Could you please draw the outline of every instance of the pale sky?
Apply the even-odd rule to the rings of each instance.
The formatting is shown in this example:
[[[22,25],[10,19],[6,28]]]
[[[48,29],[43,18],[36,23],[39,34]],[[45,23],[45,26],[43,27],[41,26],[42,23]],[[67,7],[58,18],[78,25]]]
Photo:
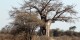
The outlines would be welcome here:
[[[9,12],[12,8],[13,7],[20,7],[20,4],[24,3],[23,2],[23,0],[0,0],[0,30],[2,28],[10,22]],[[71,26],[76,26],[76,28],[77,26],[76,31],[79,31],[80,32],[79,28],[80,30],[80,21],[76,21],[75,23],[70,23],[60,22],[56,22],[51,25],[51,29],[54,28],[59,28],[63,30],[69,30],[67,29]],[[80,14],[79,10],[80,12],[80,0],[61,0],[63,4],[64,2],[64,5],[76,5],[75,8],[75,10],[79,13],[77,15],[79,18]]]

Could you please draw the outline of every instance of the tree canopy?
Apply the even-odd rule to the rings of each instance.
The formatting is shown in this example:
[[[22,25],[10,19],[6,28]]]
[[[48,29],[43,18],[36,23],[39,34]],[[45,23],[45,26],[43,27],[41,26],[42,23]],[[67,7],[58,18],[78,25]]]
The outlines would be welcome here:
[[[17,8],[13,7],[14,10],[11,10],[10,12],[10,16],[14,18],[18,15],[18,17],[21,13],[22,16],[17,18],[22,18],[18,20],[20,24],[21,19],[22,20],[24,20],[22,17],[27,16],[28,18],[28,16],[24,14],[37,14],[38,15],[37,18],[39,18],[42,22],[43,20],[44,25],[42,26],[40,26],[40,31],[41,29],[43,33],[47,34],[48,32],[49,35],[49,30],[51,23],[54,23],[56,21],[62,21],[69,22],[73,22],[75,18],[73,17],[74,16],[78,13],[74,10],[74,6],[72,5],[68,5],[64,6],[62,2],[59,2],[59,0],[26,0],[23,2],[25,3],[20,5],[23,5],[19,8]],[[32,15],[31,17],[32,19],[30,20],[28,20],[32,22],[32,21],[36,21],[34,20],[33,19],[35,19]],[[21,22],[23,26],[24,23],[25,25],[24,21]],[[25,17],[25,21],[27,18]],[[45,33],[46,31],[47,33]],[[17,20],[16,21],[17,23]],[[37,22],[38,24],[38,21]],[[33,24],[34,24],[35,23],[33,23]],[[31,25],[32,25],[32,24],[31,23]],[[44,32],[44,30],[45,30],[45,31]],[[72,15],[72,16],[71,16],[71,15]],[[27,22],[28,22],[28,21],[27,21]]]

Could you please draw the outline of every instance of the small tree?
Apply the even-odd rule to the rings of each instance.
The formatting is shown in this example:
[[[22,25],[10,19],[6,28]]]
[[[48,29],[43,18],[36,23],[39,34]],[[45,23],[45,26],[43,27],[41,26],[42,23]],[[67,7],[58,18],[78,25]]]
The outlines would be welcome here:
[[[74,32],[74,31],[76,28],[76,26],[71,26],[69,29],[69,30]]]
[[[24,14],[28,13],[32,13],[31,14],[35,13],[39,15],[38,16],[40,19],[41,20],[46,24],[42,26],[40,26],[40,30],[41,32],[40,33],[44,35],[49,36],[49,30],[51,23],[55,23],[55,21],[59,21],[72,22],[73,19],[75,19],[71,16],[67,16],[70,15],[76,15],[76,11],[74,10],[72,5],[69,5],[65,6],[61,3],[63,2],[59,2],[55,0],[27,0],[29,1],[24,1],[26,2],[22,5],[23,6],[19,8],[21,9],[15,8],[13,8],[15,9],[11,11],[11,16],[14,17],[18,14],[21,13],[26,13]],[[50,17],[49,15],[52,13],[52,14]]]
[[[74,32],[74,31],[76,28],[76,26],[72,26],[69,28],[69,32],[70,30],[72,37]]]
[[[10,25],[7,25],[1,29],[1,33],[7,34],[10,33],[11,28]]]
[[[43,24],[41,20],[37,18],[37,15],[33,14],[29,14],[25,13],[27,14],[23,13],[19,13],[21,14],[17,14],[14,18],[14,21],[12,22],[13,28],[12,26],[11,34],[14,34],[15,35],[20,33],[24,31],[26,33],[26,37],[28,37],[25,39],[30,40],[31,40],[32,36],[33,35],[34,35],[35,30],[37,27],[38,26],[44,25],[44,22]]]

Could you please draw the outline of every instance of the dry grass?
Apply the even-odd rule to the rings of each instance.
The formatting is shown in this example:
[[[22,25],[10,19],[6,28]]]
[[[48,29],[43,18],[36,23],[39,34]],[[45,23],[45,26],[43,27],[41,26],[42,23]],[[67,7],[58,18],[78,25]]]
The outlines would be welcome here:
[[[7,34],[0,34],[0,40],[14,40],[13,35]]]
[[[32,40],[53,40],[53,38],[52,37],[42,36],[34,36]]]
[[[68,36],[64,35],[66,36],[55,37],[55,40],[80,40],[80,37],[76,37],[74,36],[72,37]]]
[[[32,40],[52,40],[56,39],[54,40],[80,40],[80,37],[77,37],[73,36],[74,37],[67,36],[63,36],[55,37],[51,38],[53,37],[40,36],[33,36]],[[25,38],[25,34],[20,34],[15,36],[8,34],[0,34],[0,40],[27,40]],[[54,39],[53,39],[53,38],[54,38]]]

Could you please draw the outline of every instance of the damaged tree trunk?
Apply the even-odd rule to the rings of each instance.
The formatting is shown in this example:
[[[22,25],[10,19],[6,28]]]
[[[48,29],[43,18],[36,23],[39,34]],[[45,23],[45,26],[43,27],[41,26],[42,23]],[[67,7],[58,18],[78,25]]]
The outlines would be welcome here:
[[[42,35],[45,35],[49,37],[50,33],[49,35],[50,30],[50,26],[52,22],[53,21],[49,20],[45,22],[45,25],[40,27],[40,32],[41,30],[40,34]]]
[[[50,33],[49,35],[50,31],[50,26],[52,21],[50,19],[46,24],[46,37],[47,35],[49,38]]]

